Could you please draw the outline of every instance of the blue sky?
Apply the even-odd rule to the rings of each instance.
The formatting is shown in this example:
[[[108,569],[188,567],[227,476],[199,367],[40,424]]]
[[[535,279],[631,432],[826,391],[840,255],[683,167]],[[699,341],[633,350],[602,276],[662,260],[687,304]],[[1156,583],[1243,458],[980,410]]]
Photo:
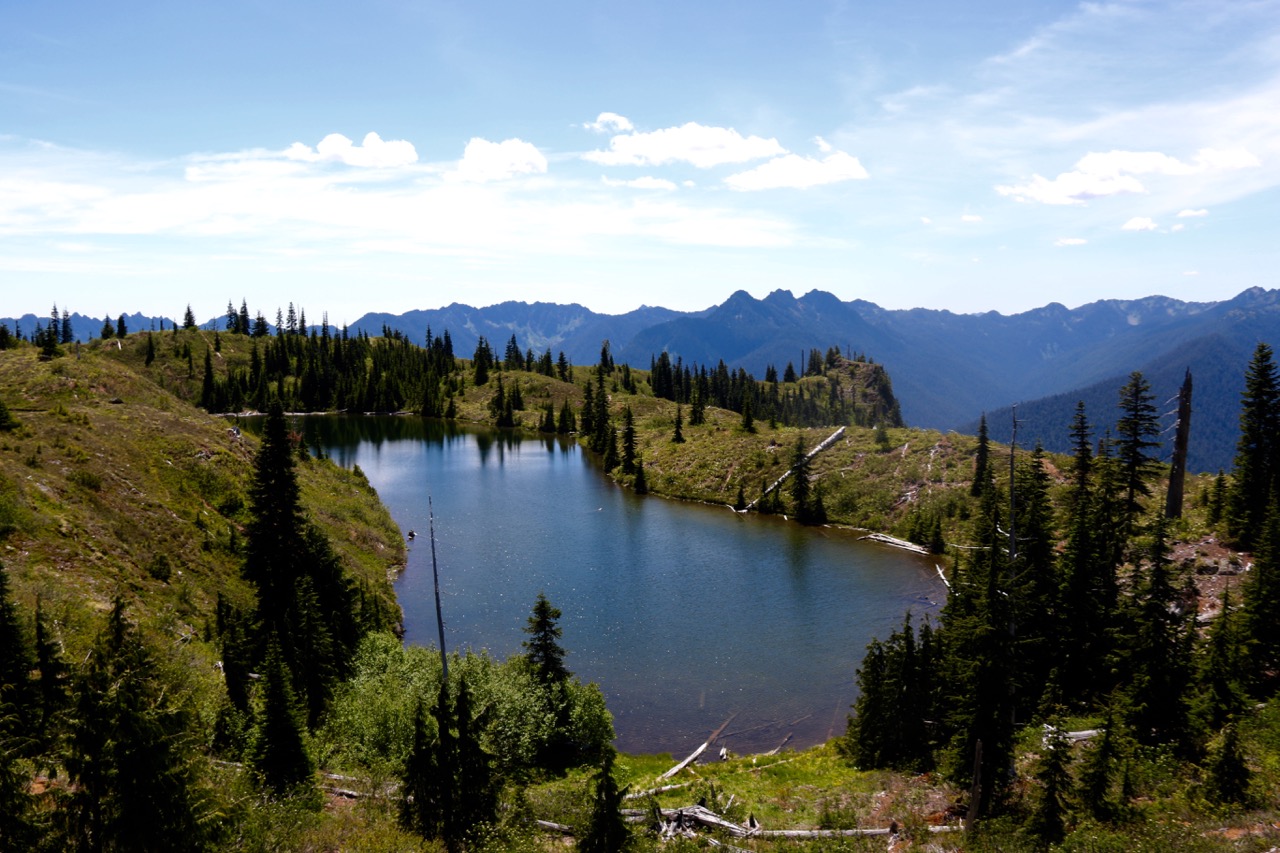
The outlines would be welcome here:
[[[600,3],[412,2],[0,2],[0,315],[46,314],[53,303],[93,316],[134,310],[179,316],[188,302],[202,320],[243,299],[269,316],[290,302],[342,324],[364,313],[517,300],[579,303],[612,314],[651,304],[693,311],[721,302],[734,291],[823,290],[888,306],[1013,313],[1055,301],[1066,304],[1158,294],[1208,302],[1280,279],[1280,0],[1229,2],[709,2]]]

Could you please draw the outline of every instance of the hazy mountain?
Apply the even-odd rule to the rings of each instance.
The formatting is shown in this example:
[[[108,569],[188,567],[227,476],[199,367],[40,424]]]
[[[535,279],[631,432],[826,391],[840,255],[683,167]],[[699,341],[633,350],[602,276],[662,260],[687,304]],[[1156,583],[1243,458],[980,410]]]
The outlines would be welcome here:
[[[1019,401],[1020,439],[1062,450],[1076,400],[1084,399],[1099,435],[1115,422],[1115,393],[1132,370],[1142,370],[1161,402],[1174,394],[1188,366],[1194,374],[1195,390],[1191,467],[1210,470],[1230,465],[1243,373],[1257,341],[1280,342],[1280,291],[1254,288],[1222,303],[1197,303],[1156,296],[1135,300],[1102,300],[1070,310],[1056,303],[1018,314],[960,314],[932,309],[887,310],[865,300],[845,301],[816,290],[799,297],[780,289],[759,300],[739,290],[722,304],[694,313],[647,306],[621,315],[598,314],[578,304],[508,302],[483,308],[459,304],[401,314],[369,313],[348,328],[378,336],[386,326],[423,341],[428,327],[438,336],[448,329],[457,354],[469,358],[482,334],[499,353],[513,334],[523,350],[563,352],[577,365],[597,362],[602,340],[610,340],[615,359],[643,368],[663,350],[692,364],[741,366],[762,377],[767,365],[803,367],[809,349],[838,346],[847,354],[863,354],[887,368],[906,423],[916,426],[972,431],[981,412],[988,412],[993,437],[1008,438],[1008,406]],[[73,329],[82,340],[100,334],[103,320],[73,314]],[[134,314],[127,317],[131,332],[159,326],[160,320]],[[17,321],[25,335],[49,320],[29,315]],[[222,318],[213,318],[203,328],[222,328]]]

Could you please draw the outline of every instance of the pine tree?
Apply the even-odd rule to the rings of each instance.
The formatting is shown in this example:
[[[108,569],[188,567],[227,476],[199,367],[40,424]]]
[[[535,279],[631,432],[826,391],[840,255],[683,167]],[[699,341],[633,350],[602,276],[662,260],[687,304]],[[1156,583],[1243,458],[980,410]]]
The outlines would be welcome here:
[[[751,400],[749,396],[744,396],[742,403],[741,424],[741,428],[748,433],[754,433],[755,431]]]
[[[440,730],[438,723],[434,730],[424,702],[419,701],[415,717],[413,743],[401,776],[400,820],[402,825],[425,838],[439,838],[443,830],[445,814],[452,808],[453,779],[448,767],[441,767]],[[443,683],[438,703],[447,704],[447,694]],[[444,736],[448,740],[447,717]]]
[[[483,748],[480,737],[482,724],[474,715],[470,690],[465,675],[459,681],[458,692],[453,714],[457,730],[456,747],[455,806],[446,816],[445,839],[451,848],[459,846],[481,825],[495,822],[497,810],[498,786],[491,756]]]
[[[0,719],[0,749],[7,735],[20,734],[24,736],[32,733],[36,708],[35,692],[29,676],[35,661],[10,590],[8,570],[0,563],[0,715],[9,715],[11,720]]]
[[[38,685],[40,714],[38,725],[39,739],[48,750],[58,738],[61,716],[68,707],[70,700],[68,685],[69,673],[57,640],[53,637],[48,618],[44,610],[42,599],[38,596],[36,600],[35,619],[35,643],[34,650],[39,678]]]
[[[623,426],[621,452],[621,473],[625,475],[635,474],[636,454],[636,432],[631,408],[627,405],[623,412]]]
[[[556,425],[556,433],[566,435],[573,433],[576,429],[575,418],[568,398],[566,397],[561,407]]]
[[[1228,531],[1242,549],[1251,550],[1259,541],[1267,511],[1275,497],[1280,439],[1280,383],[1271,347],[1264,343],[1258,343],[1246,374],[1240,414],[1240,431],[1228,504]]]
[[[1249,801],[1249,787],[1252,775],[1244,753],[1235,719],[1231,719],[1224,726],[1221,733],[1210,754],[1205,786],[1210,799],[1216,803],[1244,804]]]
[[[1095,820],[1104,821],[1109,820],[1115,815],[1116,807],[1113,791],[1119,738],[1116,732],[1116,722],[1112,710],[1108,708],[1100,731],[1082,760],[1077,793],[1082,806]]]
[[[71,785],[65,813],[71,845],[84,850],[199,850],[205,845],[194,792],[193,740],[188,725],[189,715],[164,680],[152,656],[125,615],[124,602],[117,597],[104,630],[95,643],[79,684],[65,764]]]
[[[991,474],[989,458],[989,439],[985,411],[980,418],[977,440],[977,446],[973,479],[970,490],[971,496],[979,496],[983,490],[991,484]]]
[[[619,788],[613,774],[614,751],[610,749],[605,752],[602,763],[595,777],[593,805],[589,824],[576,846],[578,853],[621,853],[630,847],[631,834],[620,811],[626,794],[626,788]]]
[[[289,673],[277,637],[269,639],[263,667],[262,705],[250,751],[249,762],[264,788],[277,796],[300,795],[305,799],[314,794],[314,778],[315,766],[308,749],[304,712],[294,691]]]
[[[674,430],[672,438],[672,443],[684,443],[685,439],[683,435],[683,419],[680,405],[678,403],[675,417]]]
[[[110,339],[115,337],[115,328],[109,316],[105,319],[101,330],[100,337],[105,340]]]
[[[811,485],[809,481],[809,461],[805,451],[803,434],[797,436],[790,463],[791,479],[790,495],[792,503],[792,510],[797,519],[803,524],[811,523],[811,508],[810,503]]]
[[[558,644],[563,632],[557,623],[563,613],[550,604],[544,593],[540,591],[524,631],[531,638],[522,642],[528,660],[539,682],[544,685],[557,684],[566,681],[571,674],[563,663],[567,652]]]
[[[1051,845],[1059,843],[1065,835],[1068,804],[1072,786],[1071,770],[1071,745],[1064,733],[1056,724],[1046,725],[1040,756],[1034,776],[1041,787],[1030,820],[1030,828],[1041,849],[1046,849]]]
[[[1239,626],[1239,617],[1232,605],[1229,589],[1223,589],[1220,613],[1209,629],[1202,646],[1193,696],[1193,711],[1200,726],[1207,730],[1218,730],[1230,719],[1242,713],[1245,707],[1247,668],[1244,643]]]
[[[116,327],[116,334],[117,338],[122,339],[126,338],[128,334],[128,331],[125,314],[120,314],[117,320]]]
[[[183,328],[186,329],[194,329],[197,325],[193,311],[189,303],[184,313]]]
[[[1258,546],[1253,567],[1243,588],[1243,631],[1247,648],[1249,671],[1261,697],[1268,698],[1274,694],[1280,679],[1280,583],[1280,513],[1273,502],[1258,536]]]
[[[2,398],[0,398],[0,432],[13,430],[20,426],[20,422],[12,415]]]
[[[1159,467],[1158,459],[1152,453],[1160,444],[1155,438],[1159,435],[1158,417],[1149,385],[1141,373],[1132,372],[1129,381],[1120,391],[1119,407],[1122,415],[1117,422],[1116,457],[1121,471],[1124,494],[1122,530],[1129,536],[1132,532],[1134,523],[1142,509],[1139,499],[1151,495],[1149,482]]]
[[[633,489],[637,495],[643,495],[648,493],[648,487],[642,460],[637,459],[635,465],[635,478],[633,484]]]
[[[148,332],[145,359],[145,366],[150,366],[156,358],[156,350],[153,333]]]

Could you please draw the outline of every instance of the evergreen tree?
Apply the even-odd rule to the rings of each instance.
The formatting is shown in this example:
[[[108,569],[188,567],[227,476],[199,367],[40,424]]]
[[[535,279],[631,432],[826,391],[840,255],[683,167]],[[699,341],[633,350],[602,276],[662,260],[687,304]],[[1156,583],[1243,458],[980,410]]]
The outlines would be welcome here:
[[[47,752],[56,741],[61,725],[60,719],[70,702],[68,685],[69,673],[58,643],[52,632],[41,598],[37,596],[35,614],[35,645],[34,650],[39,678],[38,686],[40,714],[37,729],[39,738]]]
[[[1271,347],[1264,343],[1259,343],[1247,370],[1240,414],[1240,431],[1228,504],[1228,531],[1242,549],[1250,550],[1258,543],[1268,508],[1276,496],[1277,465],[1280,448],[1280,385]]]
[[[602,763],[595,777],[593,805],[589,824],[576,846],[578,853],[621,853],[630,847],[631,834],[620,811],[626,794],[626,788],[619,788],[613,774],[614,751],[610,749],[605,752]]]
[[[683,435],[683,419],[680,405],[678,403],[675,417],[674,430],[672,438],[672,443],[684,443],[685,439]]]
[[[1280,680],[1280,513],[1273,502],[1259,533],[1254,565],[1243,587],[1243,627],[1250,673],[1261,697],[1268,698],[1273,695]]]
[[[1194,714],[1200,726],[1209,731],[1219,730],[1227,721],[1243,712],[1246,702],[1246,690],[1247,666],[1243,641],[1238,625],[1239,619],[1232,606],[1229,589],[1223,589],[1220,613],[1209,629],[1201,649],[1196,676],[1196,687],[1192,698]]]
[[[109,316],[105,319],[101,330],[100,337],[105,340],[110,339],[115,337],[115,328]]]
[[[205,354],[200,407],[211,413],[217,413],[222,408],[217,403],[217,387],[213,371],[211,352],[207,348]]]
[[[189,714],[164,680],[150,652],[125,616],[124,602],[117,597],[104,630],[95,643],[76,692],[77,702],[64,763],[71,783],[64,813],[70,845],[82,850],[199,850],[205,845],[194,789],[193,741],[188,724]]]
[[[1077,791],[1081,804],[1090,816],[1099,821],[1111,820],[1117,810],[1113,792],[1119,739],[1115,731],[1116,721],[1109,707],[1101,729],[1082,760]]]
[[[1047,849],[1051,845],[1061,842],[1065,835],[1069,796],[1072,788],[1071,766],[1071,743],[1057,724],[1046,725],[1039,759],[1035,773],[1035,778],[1040,788],[1030,820],[1030,828],[1041,849]]]
[[[453,714],[457,730],[456,744],[455,777],[456,794],[453,808],[446,816],[445,840],[452,850],[458,847],[481,825],[495,822],[499,789],[491,755],[484,750],[480,740],[482,721],[474,716],[471,695],[465,675],[459,679],[458,693]]]
[[[1232,719],[1225,724],[1210,754],[1205,784],[1206,792],[1213,802],[1228,804],[1246,804],[1249,800],[1249,789],[1252,773],[1248,766],[1240,739],[1236,721]]]
[[[128,334],[128,331],[125,314],[120,314],[117,320],[116,327],[116,337],[120,339],[126,338]]]
[[[613,428],[611,424],[606,421],[608,428],[604,440],[604,450],[602,460],[602,466],[606,472],[612,472],[619,464],[619,456],[616,432]]]
[[[1134,523],[1142,509],[1139,499],[1150,496],[1151,490],[1148,482],[1158,470],[1158,460],[1152,453],[1160,444],[1155,438],[1159,435],[1158,417],[1149,385],[1141,373],[1135,371],[1130,376],[1130,380],[1120,391],[1119,407],[1122,415],[1117,422],[1116,457],[1121,472],[1124,495],[1122,530],[1128,535],[1132,533]]]
[[[36,709],[35,692],[30,681],[30,674],[35,661],[10,590],[8,570],[0,563],[0,714],[10,714],[11,721],[0,720],[0,750],[7,735],[20,734],[24,736],[33,733],[34,713]]]
[[[977,496],[991,484],[992,475],[989,458],[989,441],[987,424],[984,411],[980,418],[977,438],[978,442],[975,457],[975,463],[973,479],[970,490],[971,496]]]
[[[156,358],[156,350],[153,333],[148,332],[147,340],[147,344],[145,356],[145,366],[150,366]]]
[[[0,432],[13,430],[20,426],[20,422],[12,415],[2,398],[0,398]]]
[[[440,728],[432,725],[424,702],[419,700],[415,718],[413,742],[401,778],[400,820],[402,825],[425,838],[438,838],[443,833],[444,816],[451,809],[453,786],[452,776],[447,767],[441,767]],[[443,681],[438,703],[448,703]],[[448,739],[447,720],[443,735]]]
[[[734,504],[734,509],[740,512],[745,510],[747,506],[743,485],[740,482],[737,494]]]
[[[568,435],[576,430],[575,418],[568,398],[566,397],[561,407],[556,425],[556,433],[564,435]]]
[[[63,312],[60,329],[59,338],[59,343],[64,344],[69,344],[75,342],[75,337],[72,325],[71,313],[69,310]]]
[[[539,682],[544,685],[557,684],[566,681],[571,675],[564,663],[566,653],[559,643],[563,631],[557,624],[562,614],[560,610],[551,605],[544,593],[540,591],[524,631],[530,638],[522,642],[527,658]]]
[[[744,396],[742,404],[741,421],[741,428],[746,432],[751,433],[755,433],[754,421],[751,402],[749,396]]]
[[[803,434],[797,436],[792,455],[790,468],[791,474],[791,483],[790,494],[793,512],[797,519],[803,524],[810,524],[810,502],[809,461],[805,451]]]
[[[625,475],[635,474],[636,456],[636,434],[633,415],[630,406],[626,406],[623,413],[623,427],[621,453],[621,472]]]
[[[184,313],[183,328],[186,329],[194,329],[197,325],[193,311],[189,303]]]
[[[249,762],[264,788],[277,796],[314,794],[314,778],[315,766],[308,749],[304,712],[293,689],[290,676],[277,638],[273,636],[269,641],[263,667],[262,704],[250,753]]]

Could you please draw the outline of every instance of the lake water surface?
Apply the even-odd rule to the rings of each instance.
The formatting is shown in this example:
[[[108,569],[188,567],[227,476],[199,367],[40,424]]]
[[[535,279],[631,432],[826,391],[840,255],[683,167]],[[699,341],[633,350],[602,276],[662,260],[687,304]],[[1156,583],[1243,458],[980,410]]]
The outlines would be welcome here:
[[[403,530],[419,533],[396,589],[404,612],[407,642],[434,645],[437,639],[428,536],[428,495],[433,501],[447,645],[487,649],[499,658],[521,651],[522,631],[539,590],[560,610],[568,666],[579,678],[599,683],[613,716],[620,750],[686,754],[733,715],[720,744],[741,753],[771,750],[791,735],[790,746],[809,746],[842,732],[855,689],[854,673],[868,641],[899,626],[905,611],[934,612],[943,592],[931,560],[859,540],[854,532],[800,527],[777,518],[737,515],[726,508],[637,496],[604,479],[587,454],[571,442],[399,417],[324,416],[304,418],[307,441],[343,466],[360,465]]]

